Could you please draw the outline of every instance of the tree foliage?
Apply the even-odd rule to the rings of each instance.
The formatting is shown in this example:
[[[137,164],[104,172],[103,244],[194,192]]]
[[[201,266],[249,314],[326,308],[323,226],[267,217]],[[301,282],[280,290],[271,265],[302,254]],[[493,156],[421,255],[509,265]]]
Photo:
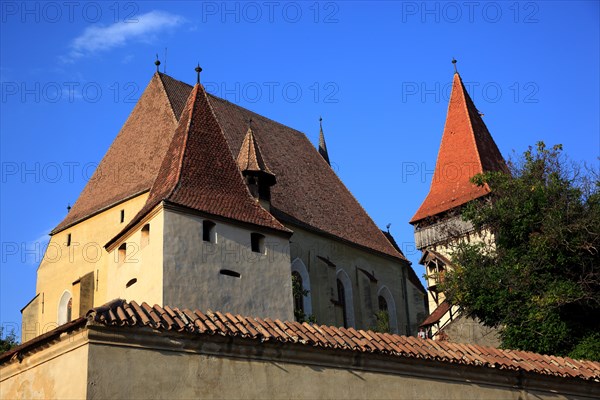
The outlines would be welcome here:
[[[535,149],[529,148],[521,158],[509,163],[510,174],[500,172],[480,174],[471,179],[476,185],[489,185],[491,193],[486,197],[470,203],[463,209],[463,219],[471,221],[479,232],[488,231],[495,233],[493,241],[474,243],[459,242],[452,255],[455,268],[446,277],[444,290],[452,304],[458,304],[471,316],[477,318],[486,325],[499,328],[503,347],[527,350],[542,353],[600,360],[600,192],[600,183],[595,172],[572,163],[564,156],[560,144],[549,149],[540,141]]]
[[[13,329],[9,334],[5,335],[3,333],[4,329],[0,326],[0,353],[3,353],[10,350],[15,347],[19,345],[19,342]]]

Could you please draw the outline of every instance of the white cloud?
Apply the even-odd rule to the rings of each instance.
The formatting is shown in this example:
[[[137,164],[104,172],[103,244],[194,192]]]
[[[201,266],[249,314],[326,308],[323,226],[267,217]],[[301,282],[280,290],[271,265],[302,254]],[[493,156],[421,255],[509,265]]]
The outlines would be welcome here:
[[[152,42],[160,32],[175,28],[186,22],[184,18],[180,16],[161,11],[154,10],[136,17],[136,21],[128,22],[119,22],[106,26],[91,26],[85,29],[83,33],[72,41],[69,54],[63,58],[64,61],[71,62],[83,57],[107,51],[115,48],[124,46],[130,42]]]

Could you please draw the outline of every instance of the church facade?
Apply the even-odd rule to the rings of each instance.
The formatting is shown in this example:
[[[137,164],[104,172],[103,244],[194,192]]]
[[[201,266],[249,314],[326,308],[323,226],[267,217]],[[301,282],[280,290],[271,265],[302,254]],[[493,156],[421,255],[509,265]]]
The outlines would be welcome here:
[[[50,243],[38,270],[35,297],[22,309],[23,321],[22,338],[24,342],[83,315],[89,310],[116,299],[236,313],[287,320],[308,319],[331,325],[368,329],[374,327],[383,311],[389,332],[413,335],[427,314],[425,289],[389,233],[381,231],[331,169],[322,127],[318,151],[302,133],[205,92],[199,81],[194,87],[157,71],[88,183],[62,222],[51,233]],[[292,275],[302,290],[293,295]]]

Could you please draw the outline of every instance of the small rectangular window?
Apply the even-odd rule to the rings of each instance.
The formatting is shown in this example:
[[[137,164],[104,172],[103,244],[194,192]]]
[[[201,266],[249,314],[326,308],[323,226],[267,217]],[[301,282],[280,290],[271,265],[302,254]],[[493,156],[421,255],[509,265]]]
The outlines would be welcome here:
[[[264,244],[265,236],[261,234],[257,233],[251,233],[251,248],[253,252],[264,254],[265,253],[265,249]]]
[[[71,234],[70,232],[67,236],[66,246],[70,246],[71,244]]]
[[[142,248],[146,247],[149,243],[150,239],[150,224],[145,224],[141,231],[141,248]]]
[[[208,220],[204,220],[202,230],[203,228],[203,241],[206,242],[215,243],[216,241],[216,228],[215,230],[216,224],[213,222]]]
[[[125,219],[125,212],[126,211],[122,210],[120,212],[120,222],[123,223],[124,223]]]

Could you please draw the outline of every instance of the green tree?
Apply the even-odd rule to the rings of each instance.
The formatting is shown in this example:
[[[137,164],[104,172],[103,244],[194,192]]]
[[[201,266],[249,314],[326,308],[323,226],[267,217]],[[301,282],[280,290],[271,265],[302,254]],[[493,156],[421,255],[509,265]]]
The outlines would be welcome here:
[[[19,343],[15,333],[14,330],[13,330],[5,336],[3,331],[5,330],[1,327],[0,328],[0,353],[3,353],[10,350],[15,347],[19,345]]]
[[[462,213],[463,219],[471,221],[480,232],[487,229],[495,233],[495,241],[484,243],[472,243],[460,242],[453,251],[454,270],[447,274],[443,289],[452,303],[460,305],[467,314],[480,320],[486,325],[500,328],[502,347],[520,349],[542,353],[600,360],[600,249],[600,184],[597,173],[572,163],[564,156],[560,144],[549,149],[540,141],[535,149],[529,148],[522,157],[509,164],[510,174],[496,172],[477,175],[471,180],[478,185],[488,185],[491,191],[490,195],[467,204]]]

